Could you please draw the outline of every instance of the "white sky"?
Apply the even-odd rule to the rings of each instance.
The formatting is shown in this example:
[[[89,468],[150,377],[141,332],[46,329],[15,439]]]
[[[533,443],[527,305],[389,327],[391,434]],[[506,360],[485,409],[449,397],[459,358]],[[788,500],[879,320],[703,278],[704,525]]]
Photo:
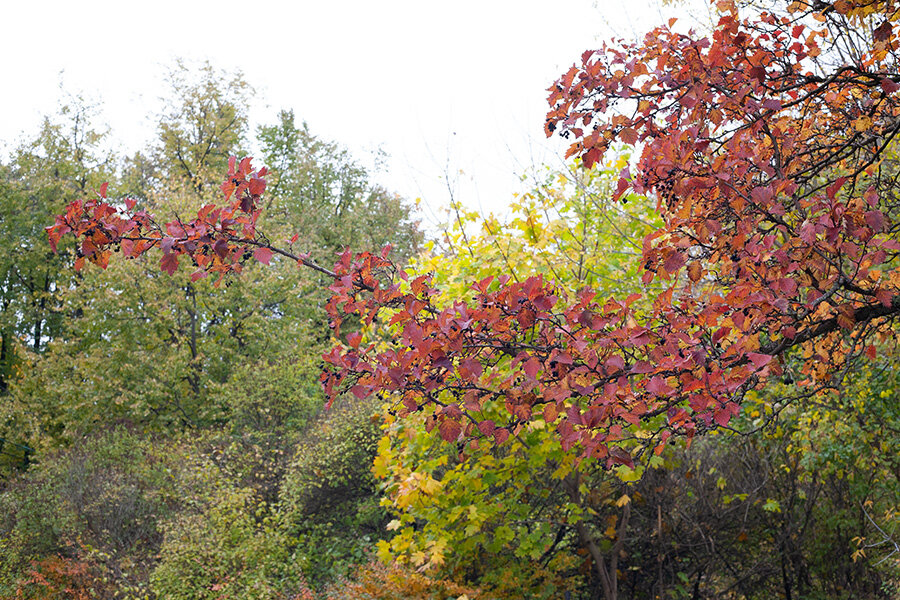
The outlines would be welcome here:
[[[633,38],[665,20],[673,11],[652,0],[455,0],[450,2],[381,0],[215,2],[184,0],[63,2],[32,0],[5,3],[0,48],[4,61],[4,91],[0,97],[0,140],[8,150],[22,134],[33,135],[43,115],[55,112],[63,89],[102,102],[102,115],[121,151],[132,152],[151,143],[165,85],[164,74],[178,56],[193,61],[209,60],[217,69],[240,70],[257,92],[250,119],[256,124],[273,122],[279,109],[291,108],[317,135],[340,142],[361,157],[378,146],[391,155],[385,170],[376,177],[389,188],[409,198],[422,197],[426,223],[450,200],[446,176],[457,200],[482,211],[502,212],[514,192],[522,188],[517,177],[533,164],[560,164],[562,144],[546,140],[542,131],[547,87],[587,49],[613,35]]]

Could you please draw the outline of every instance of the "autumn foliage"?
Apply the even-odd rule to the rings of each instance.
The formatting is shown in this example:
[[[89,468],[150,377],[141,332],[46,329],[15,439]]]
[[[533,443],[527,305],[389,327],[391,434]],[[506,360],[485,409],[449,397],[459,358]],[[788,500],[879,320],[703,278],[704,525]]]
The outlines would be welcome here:
[[[817,390],[863,355],[874,357],[900,309],[900,272],[896,271],[898,203],[894,189],[898,171],[891,143],[900,129],[900,99],[892,27],[884,4],[841,1],[829,6],[850,22],[877,24],[846,56],[829,41],[826,11],[794,2],[789,13],[760,12],[745,20],[731,2],[717,3],[721,18],[710,37],[676,32],[674,23],[651,32],[641,44],[616,43],[587,53],[551,87],[546,132],[573,140],[569,152],[590,166],[618,144],[637,145],[642,157],[621,172],[616,199],[630,191],[656,196],[665,225],[644,239],[642,283],[663,289],[651,297],[602,298],[586,288],[571,296],[539,276],[517,281],[506,275],[475,282],[468,298],[444,298],[429,276],[411,276],[381,255],[344,253],[333,270],[321,268],[286,243],[269,240],[256,228],[267,170],[254,171],[249,158],[230,161],[222,206],[207,205],[188,221],[177,218],[162,226],[130,200],[111,203],[102,187],[98,199],[74,202],[49,230],[51,245],[70,232],[79,238],[77,268],[86,260],[105,267],[114,249],[131,258],[158,249],[161,269],[170,273],[190,262],[194,278],[238,272],[248,259],[268,263],[277,254],[335,277],[328,306],[338,343],[324,358],[331,368],[322,378],[330,398],[347,389],[359,397],[380,393],[396,398],[398,414],[428,409],[428,426],[465,451],[466,444],[501,443],[537,418],[555,426],[565,448],[612,463],[630,464],[643,449],[661,449],[671,435],[691,436],[730,422],[748,391],[785,372]],[[482,410],[490,402],[506,407],[503,419],[488,419]]]
[[[92,571],[96,571],[89,562],[73,558],[64,558],[60,556],[50,556],[40,561],[36,561],[32,566],[28,579],[22,581],[16,592],[15,600],[23,600],[31,598],[85,600],[96,597],[106,591],[102,583]]]

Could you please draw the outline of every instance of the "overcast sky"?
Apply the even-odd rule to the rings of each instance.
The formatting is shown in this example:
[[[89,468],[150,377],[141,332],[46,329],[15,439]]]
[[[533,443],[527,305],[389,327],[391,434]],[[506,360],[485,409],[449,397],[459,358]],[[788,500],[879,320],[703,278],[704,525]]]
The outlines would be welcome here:
[[[61,97],[60,86],[102,103],[102,115],[121,151],[132,152],[152,142],[161,96],[165,94],[164,74],[178,57],[193,61],[209,60],[217,68],[242,71],[256,92],[251,118],[254,124],[273,122],[279,109],[293,108],[298,119],[307,121],[313,133],[339,142],[361,156],[379,146],[391,156],[379,180],[408,198],[422,197],[424,207],[433,214],[449,201],[446,174],[456,199],[483,211],[503,212],[513,192],[521,188],[517,177],[534,164],[559,164],[562,145],[545,140],[542,129],[547,87],[585,51],[612,35],[633,38],[661,22],[673,12],[654,0],[455,0],[451,2],[378,0],[212,2],[185,0],[52,2],[35,0],[6,3],[0,49],[4,58],[4,92],[0,98],[0,140],[8,150],[22,134],[34,133],[43,115],[54,112]]]

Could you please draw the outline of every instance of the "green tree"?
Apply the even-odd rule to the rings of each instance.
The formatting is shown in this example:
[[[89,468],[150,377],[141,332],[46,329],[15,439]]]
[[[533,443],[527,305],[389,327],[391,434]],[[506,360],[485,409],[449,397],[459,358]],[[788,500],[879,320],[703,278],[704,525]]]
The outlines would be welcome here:
[[[86,273],[79,288],[65,291],[66,310],[72,315],[89,315],[69,321],[69,334],[53,345],[50,355],[30,360],[26,378],[18,385],[12,410],[31,419],[32,438],[47,434],[70,440],[100,424],[117,420],[151,428],[190,427],[227,422],[234,413],[247,426],[248,409],[260,414],[258,393],[233,394],[233,378],[252,389],[270,389],[269,379],[295,382],[298,393],[288,394],[278,411],[282,417],[302,424],[309,416],[309,388],[316,377],[308,361],[325,349],[327,324],[320,304],[325,300],[318,279],[277,258],[270,269],[257,268],[254,259],[244,266],[244,278],[230,280],[218,291],[213,282],[182,273],[173,278],[160,273],[155,261],[143,258],[111,265],[107,273]],[[228,155],[242,143],[246,127],[248,88],[240,75],[225,75],[206,63],[195,73],[179,62],[172,74],[173,98],[161,121],[159,147],[149,156],[139,152],[125,163],[123,180],[111,186],[119,193],[135,195],[141,208],[186,215],[222,192],[205,177],[222,169]],[[275,239],[286,240],[294,233],[303,234],[303,244],[318,240],[318,252],[331,257],[339,247],[322,243],[322,238],[335,239],[355,236],[380,244],[395,242],[401,255],[413,254],[421,235],[402,200],[368,183],[367,174],[345,150],[315,138],[304,128],[302,137],[288,135],[277,177],[291,185],[271,200],[273,211],[260,225]],[[263,127],[261,134],[264,148],[274,144],[275,134]],[[313,188],[318,191],[308,207],[303,195]],[[303,356],[296,357],[297,346],[307,348]],[[290,131],[292,119],[283,124]]]
[[[192,281],[187,274],[176,280],[163,276],[149,261],[135,260],[113,266],[112,272],[79,274],[79,284],[56,289],[58,310],[69,316],[67,335],[54,340],[43,339],[50,352],[25,358],[24,376],[16,384],[7,411],[14,416],[8,420],[28,435],[32,444],[71,440],[111,420],[155,427],[191,426],[223,419],[222,407],[210,401],[209,386],[227,381],[230,365],[244,363],[272,341],[272,334],[299,335],[298,329],[289,326],[265,327],[260,324],[281,314],[276,305],[249,292],[249,285],[263,286],[263,281],[282,282],[275,272],[230,288],[225,297],[211,293],[211,285]],[[210,174],[224,167],[228,154],[235,151],[246,129],[247,87],[240,75],[229,76],[204,63],[195,73],[180,61],[171,73],[172,97],[159,125],[159,142],[151,160],[140,152],[124,163],[125,177],[121,183],[113,181],[112,189],[139,196],[142,206],[179,213],[197,209],[205,199],[217,195],[217,186],[208,186]],[[70,153],[84,162],[87,158],[80,137],[77,142],[42,152],[47,169],[66,169],[65,154]],[[75,197],[88,195],[88,180],[71,167],[77,184],[68,194]],[[291,284],[287,280],[272,295],[286,294]],[[60,203],[67,197],[55,189],[47,191]],[[98,142],[96,134],[80,134],[88,141]],[[73,119],[84,127],[84,117]]]
[[[158,125],[160,162],[171,184],[183,186],[201,196],[217,190],[222,174],[226,170],[228,157],[236,154],[246,135],[248,103],[253,92],[240,73],[225,73],[206,61],[194,69],[180,59],[169,73],[168,103]],[[142,163],[136,156],[132,165],[138,168]]]
[[[347,575],[353,565],[364,563],[369,559],[375,543],[386,535],[387,513],[379,504],[380,494],[371,469],[379,436],[379,408],[373,399],[358,400],[344,397],[305,431],[292,460],[281,491],[281,509],[286,531],[300,541],[298,550],[305,558],[305,572],[310,582],[318,587]]]
[[[281,111],[275,124],[260,128],[258,137],[263,151],[263,161],[272,173],[264,219],[267,224],[288,224],[298,236],[297,247],[327,265],[333,262],[336,253],[342,251],[351,241],[355,248],[377,251],[390,242],[394,249],[393,255],[400,265],[416,254],[422,241],[422,233],[408,203],[398,196],[373,183],[369,172],[346,148],[313,135],[305,123],[297,127],[293,111]]]
[[[81,280],[71,269],[75,249],[67,243],[55,254],[44,243],[46,220],[69,201],[95,191],[114,169],[113,156],[104,149],[106,133],[96,128],[97,110],[81,97],[71,97],[55,116],[45,118],[38,134],[15,149],[8,163],[0,165],[0,443],[8,442],[0,455],[0,463],[14,462],[24,447],[11,445],[28,441],[19,428],[20,423],[10,412],[10,389],[27,371],[26,365],[45,352],[49,344],[61,337],[75,315],[66,307],[62,298]]]
[[[0,312],[2,339],[0,364],[7,367],[0,371],[0,387],[5,390],[13,347],[17,339],[25,339],[32,350],[39,353],[59,329],[58,302],[53,297],[71,278],[71,254],[54,254],[39,241],[45,236],[46,218],[59,210],[66,202],[91,192],[108,175],[111,167],[111,156],[103,152],[102,145],[105,134],[95,129],[91,121],[96,118],[95,110],[82,99],[74,98],[72,104],[64,105],[53,119],[45,118],[39,134],[16,149],[9,163],[0,166],[0,245],[5,249],[0,260]]]
[[[320,281],[288,260],[273,256],[265,269],[250,253],[242,258],[243,277],[217,281],[182,271],[173,277],[160,273],[158,259],[146,256],[71,275],[74,284],[59,290],[57,301],[66,318],[64,331],[42,344],[41,352],[22,354],[20,372],[2,409],[8,428],[36,448],[42,462],[9,485],[21,487],[23,498],[11,494],[8,528],[0,531],[0,545],[15,552],[16,562],[2,573],[2,584],[40,595],[43,580],[74,583],[112,575],[128,561],[141,566],[130,574],[129,590],[173,596],[267,597],[305,593],[305,575],[323,581],[368,558],[368,541],[345,536],[349,527],[373,538],[383,530],[384,517],[369,468],[379,431],[369,412],[336,411],[317,421],[325,402],[318,380],[321,354],[329,341]],[[259,224],[273,239],[289,240],[295,233],[319,255],[333,257],[341,237],[354,236],[377,249],[393,242],[400,257],[412,256],[422,237],[405,201],[368,182],[368,174],[345,149],[313,137],[304,126],[303,144],[289,147],[294,157],[274,177],[292,184],[270,200],[272,210]],[[187,215],[222,194],[203,174],[216,170],[221,151],[235,151],[245,127],[241,79],[223,76],[206,65],[195,82],[183,68],[176,86],[186,91],[184,106],[164,114],[158,147],[123,161],[121,180],[111,179],[108,190],[143,209]],[[151,447],[181,463],[164,462],[170,480],[124,479],[154,501],[162,497],[165,509],[140,520],[151,525],[152,542],[124,553],[110,550],[85,531],[80,516],[64,506],[44,467],[50,455],[63,474],[88,440],[104,439],[107,431],[116,436],[144,436]],[[136,474],[157,471],[156,457],[135,456]],[[122,477],[103,467],[94,483],[103,491]],[[97,521],[114,519],[114,503],[96,505]],[[229,101],[237,120],[228,128],[221,117]],[[315,204],[305,205],[297,193],[316,188]],[[196,131],[212,150],[205,154],[197,151]],[[307,467],[322,472],[321,481],[304,479]],[[209,565],[202,573],[194,572],[198,555]],[[89,540],[90,549],[79,547],[77,540]],[[75,255],[64,255],[67,270]],[[63,527],[62,537],[46,533]],[[354,498],[339,498],[350,489]],[[240,90],[218,89],[233,84]]]

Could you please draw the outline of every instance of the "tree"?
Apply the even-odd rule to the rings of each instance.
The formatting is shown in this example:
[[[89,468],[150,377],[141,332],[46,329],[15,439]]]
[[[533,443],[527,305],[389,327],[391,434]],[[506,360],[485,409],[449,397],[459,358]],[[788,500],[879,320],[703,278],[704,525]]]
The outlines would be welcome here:
[[[392,538],[378,544],[380,556],[475,583],[494,596],[506,598],[554,598],[591,589],[602,590],[605,598],[616,598],[616,571],[626,565],[619,555],[630,546],[625,537],[631,509],[626,482],[639,478],[641,473],[624,467],[612,474],[596,463],[577,463],[542,416],[535,417],[510,444],[469,446],[462,461],[453,445],[435,443],[434,415],[426,410],[400,419],[388,412],[374,470],[384,481],[385,503],[397,518],[391,523]],[[503,271],[520,280],[539,273],[573,293],[587,284],[608,294],[639,290],[641,239],[659,226],[651,201],[631,194],[624,205],[609,201],[619,168],[627,162],[627,156],[619,156],[611,164],[584,169],[575,161],[566,169],[535,173],[535,187],[512,203],[513,215],[505,221],[492,216],[484,218],[458,208],[454,225],[444,232],[444,251],[434,249],[413,264],[416,274],[433,272],[447,302],[470,293],[470,282]],[[483,414],[499,421],[506,410],[500,401],[483,404]]]
[[[390,243],[396,249],[394,259],[403,263],[418,252],[422,235],[407,203],[398,196],[371,182],[370,173],[347,149],[311,134],[306,122],[297,128],[293,111],[279,112],[277,124],[259,128],[259,136],[264,161],[271,173],[265,213],[267,228],[276,223],[290,228],[301,236],[296,243],[318,261],[332,261],[351,239],[361,247],[375,249]]]
[[[643,310],[639,295],[603,300],[587,289],[572,295],[537,276],[521,281],[486,278],[475,284],[472,300],[437,303],[439,293],[427,276],[410,277],[382,256],[345,253],[331,272],[291,249],[274,245],[256,229],[266,170],[254,171],[249,159],[231,162],[223,189],[228,205],[204,207],[194,219],[159,225],[145,212],[120,212],[104,198],[73,203],[49,230],[52,243],[71,232],[80,237],[85,259],[104,266],[118,244],[127,257],[161,248],[161,269],[174,272],[181,257],[196,263],[196,276],[237,272],[250,256],[267,263],[275,252],[335,277],[329,308],[337,336],[349,316],[370,327],[377,320],[397,343],[385,348],[353,331],[325,357],[335,369],[323,378],[329,395],[346,388],[357,395],[398,394],[401,416],[427,407],[444,440],[462,444],[505,440],[538,415],[554,424],[565,449],[612,464],[630,464],[648,448],[658,453],[673,434],[687,437],[729,424],[747,392],[783,372],[785,356],[804,354],[796,376],[808,394],[827,387],[834,375],[893,340],[892,320],[900,311],[895,172],[885,154],[898,130],[895,62],[888,6],[882,3],[790,4],[791,16],[759,11],[742,18],[734,2],[718,2],[721,18],[709,39],[660,27],[638,45],[589,52],[552,87],[546,131],[574,138],[570,151],[592,166],[615,140],[643,145],[642,159],[621,173],[617,197],[629,190],[656,194],[664,226],[644,238],[642,282],[666,285]],[[863,29],[849,64],[833,64],[843,38],[833,37],[818,23],[836,19],[849,25],[885,21],[869,33]],[[498,421],[481,413],[486,401],[503,403],[507,414]],[[640,429],[641,435],[633,453],[622,447]]]
[[[178,61],[169,76],[171,102],[160,119],[159,131],[161,162],[173,183],[183,185],[201,196],[207,187],[214,189],[220,174],[224,170],[229,156],[235,154],[246,132],[248,103],[252,90],[239,73],[230,74],[218,71],[207,61],[194,71],[184,61]],[[133,161],[134,168],[140,168],[143,162],[139,154]]]
[[[391,302],[406,308],[390,318],[405,346],[384,353],[356,342],[328,357],[339,371],[327,384],[349,383],[361,394],[384,390],[402,394],[406,411],[432,405],[446,440],[491,436],[501,440],[540,412],[554,420],[565,443],[609,462],[632,462],[618,444],[636,421],[656,425],[646,444],[658,450],[672,432],[689,436],[729,422],[747,391],[783,371],[783,356],[794,351],[807,353],[797,378],[809,382],[805,392],[827,386],[833,376],[866,354],[875,355],[878,337],[893,339],[891,321],[900,310],[895,171],[886,153],[898,128],[894,54],[886,4],[843,2],[838,9],[791,4],[792,17],[762,11],[742,20],[734,3],[720,1],[721,18],[711,38],[699,38],[664,27],[651,32],[642,44],[590,51],[552,87],[546,131],[575,139],[569,151],[590,166],[616,141],[644,146],[636,166],[624,169],[617,190],[657,193],[664,226],[644,239],[644,282],[670,282],[644,315],[632,308],[633,298],[600,301],[587,292],[566,303],[557,289],[537,279],[519,283],[481,281],[473,304],[438,311],[431,300],[437,293],[424,278],[373,301],[360,300],[352,286],[340,287],[333,305],[337,321],[343,311],[368,315]],[[831,36],[815,19],[853,24],[882,23],[847,56],[823,51],[820,45],[841,46],[843,38]],[[479,416],[485,399],[504,398],[510,419],[500,426]],[[509,360],[517,370],[511,377],[497,378],[493,369]],[[834,65],[832,57],[853,61]]]
[[[44,235],[45,220],[71,201],[88,193],[110,175],[112,157],[100,148],[106,134],[95,127],[96,108],[78,96],[61,106],[58,114],[44,119],[39,134],[16,148],[8,164],[0,165],[0,245],[4,250],[0,259],[0,394],[5,394],[14,375],[13,367],[26,348],[35,353],[42,352],[50,341],[58,336],[66,316],[60,310],[60,292],[72,284],[71,263],[73,258],[67,251],[56,255],[47,251],[40,241]]]
[[[189,426],[222,420],[228,409],[209,400],[211,389],[228,381],[233,364],[243,364],[262,355],[261,347],[278,354],[290,338],[306,334],[307,326],[293,317],[297,311],[284,311],[276,298],[290,295],[292,280],[285,272],[260,271],[224,293],[211,294],[209,287],[185,277],[169,278],[144,261],[121,261],[108,272],[77,276],[78,285],[51,285],[56,321],[66,325],[66,335],[40,339],[42,355],[24,355],[22,375],[11,390],[12,399],[4,407],[5,426],[29,437],[28,444],[56,443],[91,432],[99,423],[126,422],[144,427]],[[196,72],[179,62],[170,77],[174,94],[159,122],[159,138],[152,160],[139,153],[124,163],[122,181],[111,181],[114,192],[152,210],[179,213],[194,211],[201,205],[204,183],[225,164],[217,156],[236,152],[246,130],[246,84],[239,75],[225,75],[206,63]],[[80,186],[65,198],[59,191],[45,192],[48,197],[61,204],[99,187],[103,180],[81,168],[76,161],[91,164],[91,151],[98,141],[84,114],[75,113],[71,143],[48,123],[43,134],[41,152],[32,151],[19,159],[76,180]],[[43,221],[38,210],[19,210],[13,219]],[[66,262],[60,271],[70,278],[75,251],[55,257]],[[21,174],[31,187],[40,181],[39,170]],[[47,145],[53,131],[66,143],[54,149]],[[251,287],[268,289],[267,298],[247,293]],[[32,262],[20,252],[19,268]],[[44,270],[55,263],[42,258],[40,265]],[[77,140],[78,126],[85,141]],[[45,212],[57,213],[59,205]]]
[[[607,598],[722,597],[735,589],[748,598],[802,595],[876,597],[878,589],[889,589],[897,571],[891,540],[884,537],[895,521],[891,509],[898,481],[891,475],[897,441],[893,356],[883,353],[845,376],[835,391],[804,398],[797,386],[777,378],[747,396],[743,413],[728,428],[755,434],[739,436],[722,430],[687,448],[673,447],[651,461],[652,469],[620,467],[610,474],[591,462],[576,463],[541,417],[535,417],[509,444],[466,447],[465,460],[458,460],[456,446],[435,443],[436,430],[424,432],[431,415],[425,410],[400,419],[389,415],[375,468],[385,481],[386,504],[394,514],[393,538],[379,544],[381,555],[472,582],[499,597],[560,597],[566,587],[577,597],[591,589]],[[551,177],[513,206],[513,218],[506,222],[461,211],[442,252],[418,262],[416,273],[432,272],[447,299],[465,296],[469,282],[497,272],[541,274],[574,291],[579,288],[578,272],[605,292],[628,293],[627,285],[638,288],[640,251],[622,262],[615,250],[629,247],[628,231],[637,241],[654,228],[652,204],[632,193],[624,204],[610,202],[609,181],[615,186],[614,174],[598,166]],[[503,406],[484,404],[486,417],[502,416]]]
[[[31,359],[6,411],[19,430],[32,429],[34,438],[45,437],[55,442],[74,439],[104,423],[119,422],[157,430],[227,423],[236,430],[267,438],[273,449],[284,445],[285,424],[304,424],[320,391],[310,367],[328,343],[327,319],[323,306],[328,292],[315,275],[276,258],[268,268],[250,267],[220,290],[188,272],[168,277],[151,258],[113,262],[108,270],[79,275],[80,286],[65,290],[60,299],[69,315],[67,335],[56,341],[40,360]],[[260,222],[273,240],[287,240],[298,231],[319,257],[330,257],[339,249],[335,240],[348,237],[380,245],[393,241],[403,257],[415,253],[421,235],[405,201],[370,182],[368,174],[347,150],[294,126],[292,113],[283,112],[280,126],[262,127],[259,137],[276,164],[276,193],[267,196],[268,210]],[[140,153],[126,163],[124,178],[106,187],[139,210],[188,215],[214,195],[211,188],[190,186],[179,151],[171,143],[176,132],[181,147],[201,146],[231,151],[240,143],[247,106],[239,102],[246,86],[240,76],[225,76],[208,65],[194,76],[180,65],[177,81],[182,94],[162,119],[156,161],[145,164]],[[216,154],[195,155],[197,172],[212,173],[218,168]],[[234,124],[221,121],[223,112],[236,115]],[[207,137],[189,144],[191,131]],[[238,383],[255,392],[233,392]],[[296,353],[298,346],[308,349],[306,355]]]
[[[146,592],[146,578],[156,562],[162,538],[161,526],[190,493],[175,487],[175,476],[185,464],[190,464],[195,448],[181,449],[175,444],[162,445],[150,437],[118,431],[86,439],[66,453],[44,456],[38,465],[11,481],[0,496],[0,546],[4,559],[0,565],[0,598],[17,598],[16,589],[32,587],[28,571],[43,571],[57,561],[83,571],[82,585],[59,586],[58,594],[38,588],[33,595],[25,594],[25,598],[74,597],[113,598],[115,593],[139,596]],[[72,590],[84,589],[82,597]],[[67,586],[71,595],[63,593]]]

